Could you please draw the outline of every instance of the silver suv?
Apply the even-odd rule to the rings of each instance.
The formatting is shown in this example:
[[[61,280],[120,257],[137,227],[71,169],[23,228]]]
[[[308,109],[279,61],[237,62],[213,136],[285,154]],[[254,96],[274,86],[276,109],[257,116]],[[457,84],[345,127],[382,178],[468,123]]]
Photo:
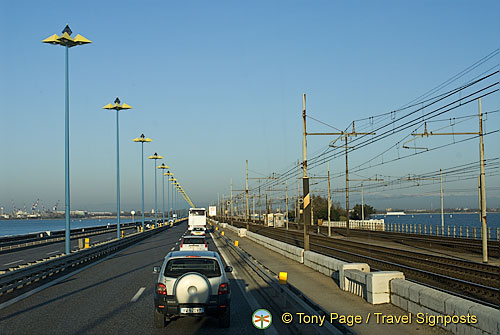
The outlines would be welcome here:
[[[231,295],[229,285],[225,272],[232,272],[231,266],[225,268],[218,253],[211,251],[175,251],[167,254],[161,267],[154,267],[154,273],[159,273],[154,296],[155,309],[154,314],[154,323],[157,328],[163,328],[175,316],[201,316],[208,315],[218,317],[220,327],[226,328],[230,326],[230,305]]]

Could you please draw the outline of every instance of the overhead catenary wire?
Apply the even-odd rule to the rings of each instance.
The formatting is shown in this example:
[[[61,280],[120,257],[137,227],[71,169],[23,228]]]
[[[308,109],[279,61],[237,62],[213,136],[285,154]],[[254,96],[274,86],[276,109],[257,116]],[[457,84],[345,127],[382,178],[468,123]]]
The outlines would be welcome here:
[[[350,142],[354,145],[348,150],[352,152],[406,130],[417,126],[421,127],[424,122],[438,122],[447,121],[452,122],[463,119],[471,119],[478,115],[465,116],[443,119],[436,119],[436,117],[445,113],[450,112],[469,103],[476,101],[478,97],[484,97],[494,93],[498,92],[498,81],[486,86],[468,94],[463,94],[466,90],[483,81],[493,77],[499,73],[499,70],[480,77],[454,89],[425,100],[428,104],[420,107],[402,116],[398,115],[396,116],[394,111],[372,117],[365,118],[359,120],[367,120],[384,117],[391,120],[383,125],[376,128],[378,130],[383,130],[383,132],[374,136],[362,136],[355,138]],[[312,170],[333,159],[338,158],[344,153],[328,147],[325,149],[321,149],[312,157],[308,159],[308,168]],[[273,187],[293,178],[295,178],[297,166],[296,161],[280,172],[276,174],[276,179],[267,181],[260,186],[262,187]],[[357,172],[423,153],[414,153],[373,165],[370,164],[376,157],[353,168],[349,171]],[[456,94],[460,94],[458,98],[444,105],[433,109],[413,118],[410,116],[422,111],[426,110],[437,103],[451,97]],[[427,151],[431,151],[441,149],[456,144],[462,143],[478,137],[474,136],[466,139],[438,146]],[[337,128],[330,125],[313,117],[307,116],[315,121],[337,130]],[[423,103],[421,100],[418,104],[411,105],[411,102],[403,106],[405,110]],[[396,147],[392,145],[383,152],[391,151]],[[498,112],[498,110],[483,113],[485,116],[489,113],[493,114]],[[486,136],[496,133],[498,130],[483,134]],[[367,164],[371,165],[357,170],[357,168]],[[337,177],[343,175],[341,172],[332,177]],[[256,187],[251,187],[249,191],[255,191]],[[388,127],[392,127],[392,129],[383,129]],[[397,124],[401,122],[405,122],[404,124]],[[408,138],[409,134],[403,137]],[[495,52],[498,54],[498,48]],[[484,92],[490,89],[492,89],[488,92]],[[413,102],[418,101],[417,98]],[[462,71],[465,74],[466,70]]]

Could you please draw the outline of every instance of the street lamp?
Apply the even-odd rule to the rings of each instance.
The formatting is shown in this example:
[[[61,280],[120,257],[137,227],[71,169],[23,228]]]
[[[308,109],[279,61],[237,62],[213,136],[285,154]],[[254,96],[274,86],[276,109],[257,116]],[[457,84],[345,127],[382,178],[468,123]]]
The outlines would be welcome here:
[[[156,164],[156,160],[161,159],[163,159],[163,157],[158,155],[155,151],[155,154],[151,156],[148,157],[148,159],[152,159],[155,160],[154,170],[155,172],[155,221],[153,225],[153,228],[156,227],[157,221],[157,181]]]
[[[170,218],[169,202],[170,204],[171,202],[170,189],[168,183],[167,184],[167,210],[169,213],[167,216]],[[173,176],[173,172],[172,174],[169,170],[163,175],[166,176]],[[167,183],[168,181],[168,177],[167,178]]]
[[[162,178],[162,187],[163,205],[163,210],[162,214],[163,218],[163,224],[165,224],[165,196],[164,192],[165,188],[164,183],[164,177],[165,173],[163,173]],[[168,169],[169,167],[170,166],[166,166],[163,162],[162,165],[157,167],[160,169]]]
[[[121,100],[117,97],[114,102],[114,104],[108,104],[101,108],[111,110],[116,110],[116,136],[117,140],[116,144],[117,156],[116,162],[117,166],[117,221],[117,239],[120,239],[121,235],[120,234],[120,187],[119,164],[119,111],[122,110],[132,109],[131,106],[124,103],[120,104]]]
[[[175,200],[174,187],[174,183],[177,183],[176,178],[172,177],[168,180],[171,181],[172,195],[172,202],[171,200],[172,209],[171,207],[172,213],[172,217],[173,217],[175,205]],[[173,176],[173,173],[172,174]]]
[[[144,162],[143,157],[144,159],[144,153],[143,146],[145,142],[149,142],[153,141],[149,138],[146,138],[144,134],[141,134],[141,136],[133,140],[135,142],[140,142],[141,144],[141,156],[142,176],[142,231],[144,231]]]
[[[65,229],[65,253],[68,254],[71,252],[70,245],[70,189],[69,166],[69,67],[68,62],[69,52],[69,48],[79,45],[88,44],[92,42],[79,34],[72,38],[71,36],[72,32],[69,26],[67,24],[59,37],[56,33],[41,42],[57,45],[65,46],[65,220],[66,224]]]

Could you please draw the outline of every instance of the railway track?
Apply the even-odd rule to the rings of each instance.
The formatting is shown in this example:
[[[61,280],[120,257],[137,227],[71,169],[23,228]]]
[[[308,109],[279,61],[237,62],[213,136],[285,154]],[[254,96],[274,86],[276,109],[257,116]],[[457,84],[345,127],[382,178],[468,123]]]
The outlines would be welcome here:
[[[500,304],[499,290],[500,286],[500,267],[456,258],[431,255],[416,252],[371,245],[366,243],[347,241],[336,238],[331,238],[311,233],[310,238],[310,250],[350,262],[361,262],[368,263],[371,268],[379,270],[402,271],[408,279],[424,284],[483,303],[497,308]],[[250,228],[253,232],[303,248],[303,233],[298,231],[270,228],[259,225],[251,225]],[[244,226],[244,222],[236,222],[236,226]]]
[[[367,238],[372,238],[395,241],[408,245],[452,251],[455,250],[461,250],[466,251],[480,255],[482,252],[482,242],[478,239],[428,235],[413,234],[398,232],[375,231],[351,229],[348,234],[346,228],[337,228],[331,227],[332,233],[344,236],[349,236]],[[488,240],[488,255],[493,258],[500,258],[500,241]],[[303,224],[295,224],[291,223],[288,228],[302,230]],[[327,235],[328,231],[328,227],[320,227],[320,233]],[[315,226],[313,231],[317,231],[317,226]]]

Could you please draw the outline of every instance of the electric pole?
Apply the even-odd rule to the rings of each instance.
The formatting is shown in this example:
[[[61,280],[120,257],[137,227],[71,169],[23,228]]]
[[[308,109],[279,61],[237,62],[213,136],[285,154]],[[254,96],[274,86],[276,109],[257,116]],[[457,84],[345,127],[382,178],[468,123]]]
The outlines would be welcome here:
[[[246,187],[245,191],[246,195],[246,228],[249,232],[249,209],[248,192],[249,194],[248,185],[248,160],[246,160]]]
[[[403,148],[409,148],[405,144],[420,137],[427,137],[435,135],[479,135],[480,141],[479,149],[480,157],[479,193],[481,218],[480,216],[482,235],[482,259],[484,263],[488,263],[487,236],[486,207],[485,183],[484,156],[484,151],[482,119],[482,109],[481,98],[478,98],[479,118],[479,132],[460,132],[442,133],[428,132],[427,129],[426,123],[424,123],[424,133],[411,133],[415,138],[406,142],[403,146]],[[427,148],[418,148],[422,150]],[[444,220],[442,226],[444,229]]]

